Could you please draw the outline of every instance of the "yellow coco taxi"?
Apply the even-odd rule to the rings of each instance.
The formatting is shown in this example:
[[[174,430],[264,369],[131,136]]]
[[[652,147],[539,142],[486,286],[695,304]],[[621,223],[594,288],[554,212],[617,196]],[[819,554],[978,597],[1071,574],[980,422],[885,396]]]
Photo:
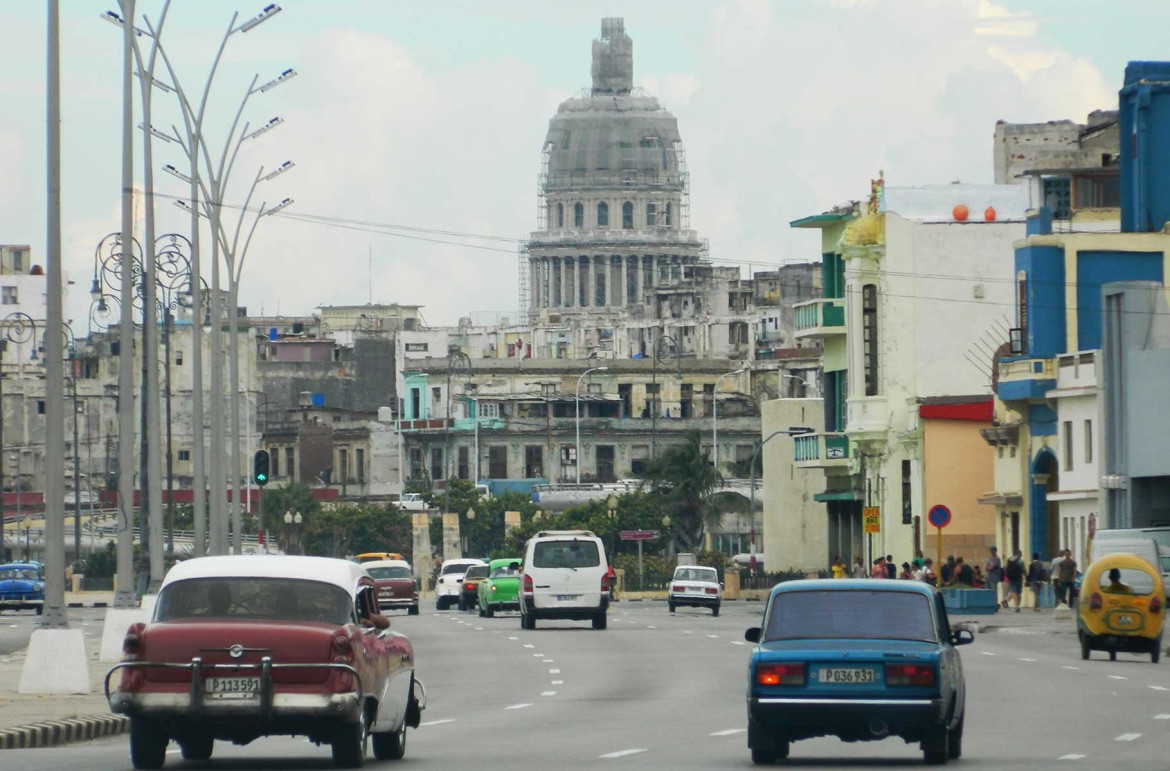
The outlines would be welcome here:
[[[1149,653],[1154,663],[1159,662],[1165,610],[1164,590],[1161,575],[1145,560],[1133,554],[1118,553],[1101,557],[1091,564],[1083,577],[1078,606],[1078,634],[1083,659],[1088,659],[1092,650],[1108,651],[1111,660],[1115,660],[1118,651]]]

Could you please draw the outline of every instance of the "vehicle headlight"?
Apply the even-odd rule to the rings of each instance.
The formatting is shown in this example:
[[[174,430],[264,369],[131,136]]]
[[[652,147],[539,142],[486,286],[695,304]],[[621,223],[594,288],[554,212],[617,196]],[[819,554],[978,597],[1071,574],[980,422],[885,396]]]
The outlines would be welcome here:
[[[33,590],[36,592],[42,592],[44,589],[44,583],[38,582],[33,585]]]

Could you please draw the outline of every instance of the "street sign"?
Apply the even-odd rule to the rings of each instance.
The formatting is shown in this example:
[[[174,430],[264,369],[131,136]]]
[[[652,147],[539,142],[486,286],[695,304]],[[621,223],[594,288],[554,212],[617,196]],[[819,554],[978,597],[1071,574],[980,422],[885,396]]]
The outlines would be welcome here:
[[[637,541],[652,540],[660,537],[660,531],[656,530],[627,530],[625,531],[620,531],[620,539],[626,541]]]
[[[945,527],[950,524],[952,517],[951,512],[947,506],[939,504],[932,507],[928,513],[928,520],[931,525],[940,529]]]
[[[864,532],[870,534],[881,533],[880,507],[863,507]]]

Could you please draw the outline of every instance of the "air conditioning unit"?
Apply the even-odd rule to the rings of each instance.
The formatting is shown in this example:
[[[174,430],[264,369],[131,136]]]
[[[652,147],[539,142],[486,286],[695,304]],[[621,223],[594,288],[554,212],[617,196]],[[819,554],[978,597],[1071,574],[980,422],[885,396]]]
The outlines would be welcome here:
[[[611,359],[615,358],[614,352],[610,350],[599,349],[591,353],[591,358],[606,359]]]

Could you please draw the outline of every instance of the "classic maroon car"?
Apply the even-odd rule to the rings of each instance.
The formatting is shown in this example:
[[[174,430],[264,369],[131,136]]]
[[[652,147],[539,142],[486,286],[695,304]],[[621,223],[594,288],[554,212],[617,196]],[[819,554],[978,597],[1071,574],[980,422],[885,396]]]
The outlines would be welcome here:
[[[379,606],[384,610],[395,609],[406,609],[409,615],[418,615],[419,609],[418,587],[409,563],[404,560],[382,560],[365,562],[361,564],[374,580],[378,591]]]
[[[124,659],[106,674],[105,690],[112,712],[129,715],[131,760],[135,768],[162,768],[168,743],[175,740],[185,759],[208,760],[216,739],[245,744],[265,735],[304,735],[317,744],[330,744],[335,765],[346,768],[363,766],[369,742],[377,759],[400,759],[405,751],[407,726],[418,727],[426,693],[414,676],[413,648],[406,637],[383,628],[387,620],[379,614],[374,582],[362,566],[344,560],[287,556],[201,557],[177,564],[164,579],[150,624],[132,624],[123,642]],[[109,688],[114,674],[119,680],[116,691]]]

